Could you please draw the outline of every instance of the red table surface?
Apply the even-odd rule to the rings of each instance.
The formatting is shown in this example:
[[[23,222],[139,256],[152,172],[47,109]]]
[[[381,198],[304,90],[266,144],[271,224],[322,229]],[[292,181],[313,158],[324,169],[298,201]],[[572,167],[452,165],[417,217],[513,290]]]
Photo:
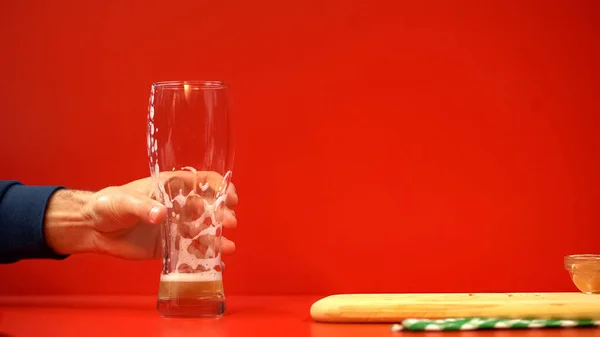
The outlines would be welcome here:
[[[225,316],[219,319],[166,319],[159,316],[154,305],[155,298],[145,297],[0,297],[0,337],[55,336],[67,337],[72,336],[139,336],[184,337],[188,336],[201,337],[226,336],[281,336],[285,337],[304,336],[322,337],[383,336],[395,337],[408,336],[420,336],[424,337],[439,336],[580,336],[600,336],[599,328],[473,331],[469,332],[411,332],[392,333],[389,329],[390,324],[327,324],[313,322],[309,315],[310,305],[320,297],[312,296],[229,296],[227,302],[228,308]]]

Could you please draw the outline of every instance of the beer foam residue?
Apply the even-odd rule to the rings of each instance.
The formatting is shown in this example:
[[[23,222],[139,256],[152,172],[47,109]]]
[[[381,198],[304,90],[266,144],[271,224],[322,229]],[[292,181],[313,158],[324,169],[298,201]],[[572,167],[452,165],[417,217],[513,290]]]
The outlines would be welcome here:
[[[195,273],[177,273],[175,272],[167,274],[162,274],[160,278],[160,282],[204,282],[217,281],[222,280],[222,276],[220,272],[212,271],[213,272]]]

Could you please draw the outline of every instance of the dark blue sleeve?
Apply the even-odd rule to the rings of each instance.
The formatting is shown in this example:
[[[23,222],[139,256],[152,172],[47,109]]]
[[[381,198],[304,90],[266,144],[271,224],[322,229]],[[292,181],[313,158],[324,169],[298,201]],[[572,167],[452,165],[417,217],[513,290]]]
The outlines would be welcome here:
[[[48,202],[53,193],[64,187],[58,186],[26,186],[17,181],[0,181],[0,263],[12,263],[24,259],[63,259],[67,256],[56,254],[47,244],[44,234],[44,219]]]

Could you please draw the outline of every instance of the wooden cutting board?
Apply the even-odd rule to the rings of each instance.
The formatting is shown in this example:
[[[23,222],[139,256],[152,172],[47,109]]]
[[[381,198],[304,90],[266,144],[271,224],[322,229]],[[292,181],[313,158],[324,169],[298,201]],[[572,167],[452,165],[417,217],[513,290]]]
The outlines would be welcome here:
[[[432,319],[480,317],[554,319],[589,319],[600,320],[600,295],[591,295],[575,292],[563,293],[472,293],[406,294],[349,294],[328,296],[314,303],[311,307],[310,311],[312,319],[319,322],[331,322],[362,323],[375,322],[398,323],[401,319],[412,318],[428,318]]]

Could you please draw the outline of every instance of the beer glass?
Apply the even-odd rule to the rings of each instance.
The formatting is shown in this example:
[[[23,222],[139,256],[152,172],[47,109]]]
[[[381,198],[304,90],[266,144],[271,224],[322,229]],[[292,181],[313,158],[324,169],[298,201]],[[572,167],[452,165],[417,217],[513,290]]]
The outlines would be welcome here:
[[[149,163],[153,186],[153,196],[167,207],[167,217],[161,228],[162,267],[157,302],[157,309],[163,317],[219,317],[225,312],[225,298],[222,280],[221,247],[222,224],[232,172],[233,148],[230,131],[229,85],[218,81],[168,81],[154,83],[151,87],[147,124],[147,144]]]

